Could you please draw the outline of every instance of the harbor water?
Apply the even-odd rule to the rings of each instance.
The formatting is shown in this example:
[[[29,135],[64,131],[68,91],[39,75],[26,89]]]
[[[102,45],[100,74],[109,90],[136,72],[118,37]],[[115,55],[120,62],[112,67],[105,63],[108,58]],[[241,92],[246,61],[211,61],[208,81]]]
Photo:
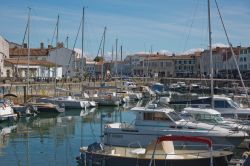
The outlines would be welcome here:
[[[0,143],[0,165],[12,166],[17,165],[34,165],[38,166],[51,165],[77,165],[75,158],[79,153],[80,146],[86,146],[96,141],[101,142],[102,128],[104,123],[118,121],[130,121],[136,116],[128,110],[130,107],[135,106],[136,102],[131,104],[119,107],[101,107],[83,110],[68,110],[63,114],[43,114],[33,117],[20,118],[17,123],[12,124],[4,123],[0,124],[1,129],[3,128],[7,129],[8,127],[14,129],[8,134],[2,133]]]
[[[0,124],[1,129],[13,129],[10,133],[4,133],[2,132],[0,140],[0,165],[17,166],[27,166],[31,165],[42,166],[48,166],[61,165],[59,166],[77,165],[76,158],[79,154],[79,148],[82,146],[87,146],[94,142],[102,142],[102,133],[104,124],[111,122],[130,122],[132,123],[135,118],[135,113],[129,110],[135,106],[145,105],[148,101],[141,101],[137,103],[131,103],[116,107],[99,107],[90,109],[82,110],[75,109],[67,110],[62,114],[41,114],[34,117],[26,117],[20,118],[15,124],[5,123]],[[237,155],[242,154],[242,150],[236,150]]]

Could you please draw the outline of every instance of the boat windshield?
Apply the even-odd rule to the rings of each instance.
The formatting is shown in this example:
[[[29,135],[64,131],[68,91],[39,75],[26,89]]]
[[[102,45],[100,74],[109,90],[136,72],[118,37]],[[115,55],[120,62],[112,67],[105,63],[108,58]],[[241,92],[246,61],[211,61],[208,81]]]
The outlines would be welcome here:
[[[218,114],[214,115],[206,114],[197,114],[195,115],[194,116],[195,120],[197,121],[214,122],[212,123],[216,122],[219,123],[217,122],[222,122],[223,120],[223,118]]]
[[[171,119],[175,121],[178,121],[183,119],[175,112],[169,112],[168,114]]]
[[[230,99],[231,100],[228,100],[229,105],[234,108],[240,108],[240,107],[237,103]]]
[[[223,117],[221,117],[218,113],[217,115],[213,115],[214,119],[218,122],[220,122],[224,121]]]

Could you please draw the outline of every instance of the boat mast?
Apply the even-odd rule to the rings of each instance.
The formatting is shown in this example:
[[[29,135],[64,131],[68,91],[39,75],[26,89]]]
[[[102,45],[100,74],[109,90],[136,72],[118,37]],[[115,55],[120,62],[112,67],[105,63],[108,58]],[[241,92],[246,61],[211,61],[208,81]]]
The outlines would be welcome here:
[[[213,77],[213,64],[212,49],[212,41],[211,34],[212,36],[211,28],[211,24],[210,9],[210,0],[208,0],[208,18],[209,34],[209,48],[210,64],[210,71],[211,87],[211,108],[214,108],[214,97],[213,99],[214,93]]]
[[[82,80],[84,76],[84,18],[85,14],[84,16],[85,12],[85,7],[83,7],[82,20]]]
[[[55,74],[54,79],[54,96],[56,96],[56,92],[57,80],[57,50],[58,52],[57,48],[58,50],[59,35],[59,14],[58,14],[56,26],[56,48],[55,52],[56,50],[55,61],[55,65],[54,76]]]
[[[118,53],[117,48],[118,50],[117,46],[118,48],[118,39],[116,39],[116,54],[115,67],[116,68],[115,75],[117,78],[117,65]]]
[[[123,52],[122,45],[120,47],[121,60],[121,64],[122,62],[123,57],[121,56],[123,56]],[[122,80],[122,63],[120,66],[121,70],[120,68],[121,75],[120,73],[121,77],[121,82]]]
[[[28,26],[27,30],[28,34],[27,41],[28,39],[27,43],[28,51],[28,62],[27,77],[27,94],[29,94],[29,83],[30,79],[29,81],[30,73],[30,17],[31,9],[32,8],[28,7],[29,11],[28,18]]]
[[[104,55],[105,43],[106,29],[107,29],[105,25],[103,36],[103,43],[102,47],[103,45],[102,50],[101,54],[102,53],[101,55],[103,60],[102,65],[101,74],[102,80],[103,82],[104,76],[104,72],[103,74],[104,70]]]

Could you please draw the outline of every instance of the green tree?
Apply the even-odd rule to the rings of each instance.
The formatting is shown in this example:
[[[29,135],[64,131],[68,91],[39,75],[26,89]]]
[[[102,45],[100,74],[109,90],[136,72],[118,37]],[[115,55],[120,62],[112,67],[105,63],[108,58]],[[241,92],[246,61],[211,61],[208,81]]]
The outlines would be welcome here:
[[[95,62],[103,62],[104,60],[104,58],[99,56],[96,56],[94,59]]]

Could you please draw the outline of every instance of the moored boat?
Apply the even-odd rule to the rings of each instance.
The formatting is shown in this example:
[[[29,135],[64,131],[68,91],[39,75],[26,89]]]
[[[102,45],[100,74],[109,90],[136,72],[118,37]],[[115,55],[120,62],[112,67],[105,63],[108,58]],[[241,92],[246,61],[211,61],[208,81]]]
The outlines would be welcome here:
[[[212,142],[210,139],[199,137],[177,136],[162,136],[152,143],[145,148],[119,147],[121,146],[105,146],[101,144],[96,143],[92,144],[87,147],[81,147],[80,150],[81,151],[80,156],[76,158],[79,164],[86,165],[99,166],[103,165],[108,166],[120,165],[118,166],[137,165],[156,165],[161,166],[165,165],[178,166],[188,165],[197,166],[210,166],[214,165],[227,166],[233,154],[232,152],[224,150],[213,150]],[[183,141],[198,142],[207,144],[210,150],[179,150],[175,149],[172,141]]]
[[[104,143],[108,145],[127,146],[131,142],[136,140],[140,142],[143,147],[147,146],[151,140],[163,135],[173,135],[200,136],[212,139],[215,144],[225,144],[235,146],[237,147],[248,135],[248,134],[242,131],[232,131],[232,130],[204,123],[192,122],[182,119],[179,115],[175,113],[173,109],[159,106],[155,104],[146,107],[135,107],[130,110],[136,113],[136,119],[130,123],[114,123],[106,124],[104,128]]]
[[[35,102],[30,102],[26,104],[29,105],[35,108],[38,114],[39,113],[63,113],[65,110],[65,108],[61,106],[55,104],[49,103],[37,102],[39,103]]]

